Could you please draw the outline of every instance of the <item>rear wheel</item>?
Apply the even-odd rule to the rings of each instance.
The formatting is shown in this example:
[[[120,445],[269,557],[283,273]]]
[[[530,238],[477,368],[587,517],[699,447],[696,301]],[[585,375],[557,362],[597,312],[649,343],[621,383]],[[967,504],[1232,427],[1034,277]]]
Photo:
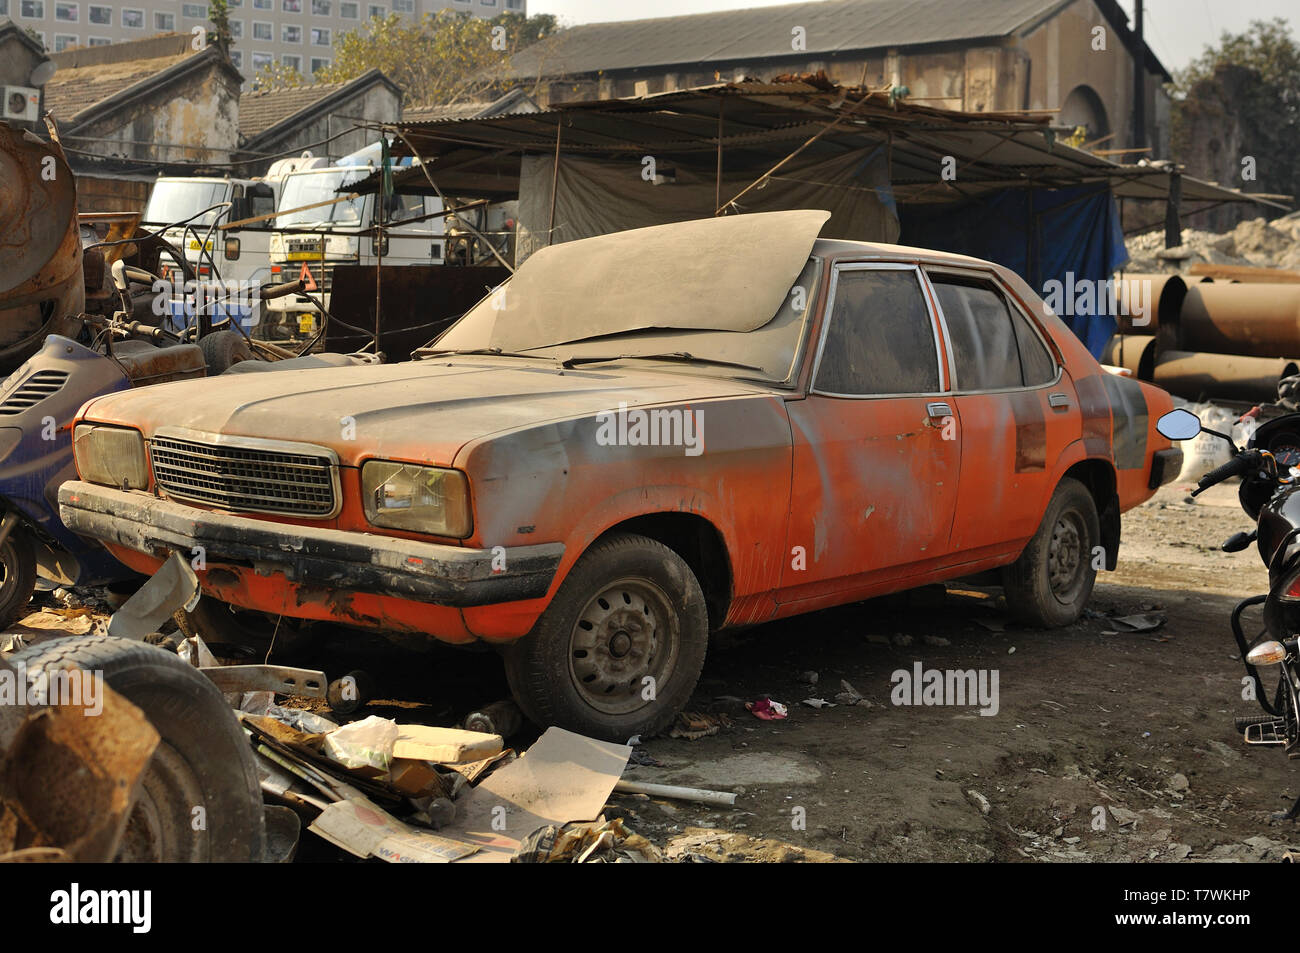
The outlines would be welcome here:
[[[24,662],[29,678],[44,670],[54,671],[71,665],[101,674],[106,685],[138,707],[160,735],[160,742],[147,767],[115,859],[126,862],[261,862],[264,848],[263,808],[256,764],[242,729],[217,688],[204,676],[171,653],[137,642],[93,636],[55,639],[12,655],[11,663]]]
[[[555,725],[620,743],[637,734],[651,734],[665,727],[689,700],[702,668],[708,641],[708,620],[702,588],[691,569],[678,554],[652,538],[621,533],[599,542],[578,560],[532,632],[506,651],[506,672],[515,698],[527,716],[541,726]]]
[[[256,359],[248,343],[242,335],[232,330],[222,330],[208,335],[200,339],[198,343],[203,355],[209,377],[223,373],[236,363]]]
[[[1075,479],[1067,478],[1061,481],[1051,499],[1039,528],[1017,561],[1003,571],[1004,590],[1009,611],[1022,622],[1041,627],[1068,626],[1079,618],[1092,592],[1096,580],[1095,553],[1100,543],[1100,526],[1095,502],[1086,487]]]

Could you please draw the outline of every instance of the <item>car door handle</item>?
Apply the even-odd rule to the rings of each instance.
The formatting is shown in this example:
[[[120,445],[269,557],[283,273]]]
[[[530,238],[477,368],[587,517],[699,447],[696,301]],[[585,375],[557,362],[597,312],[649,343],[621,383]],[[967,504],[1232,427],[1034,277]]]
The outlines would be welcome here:
[[[1067,394],[1060,392],[1053,392],[1048,395],[1049,406],[1053,408],[1067,408],[1071,405]]]
[[[932,418],[944,418],[952,416],[952,412],[948,403],[944,402],[931,402],[927,404],[927,413]]]

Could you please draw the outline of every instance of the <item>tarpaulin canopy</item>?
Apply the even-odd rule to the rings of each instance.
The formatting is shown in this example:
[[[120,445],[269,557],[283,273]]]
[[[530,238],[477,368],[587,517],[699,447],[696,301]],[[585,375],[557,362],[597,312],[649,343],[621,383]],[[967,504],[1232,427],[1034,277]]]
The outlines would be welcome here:
[[[1106,282],[1128,260],[1117,207],[1109,187],[1103,184],[1060,189],[1007,189],[956,207],[907,207],[902,222],[901,243],[990,259],[1019,273],[1038,293],[1046,295],[1052,281],[1060,283],[1062,305],[1057,311],[1094,356],[1099,356],[1117,327],[1106,295],[1075,296],[1071,289],[1084,288],[1086,282]]]
[[[714,174],[703,174],[662,159],[655,162],[564,156],[556,178],[554,157],[549,155],[525,155],[522,161],[519,192],[517,263],[547,244],[554,182],[554,245],[622,230],[712,217],[717,203],[718,185]],[[821,237],[893,243],[900,231],[890,185],[885,148],[875,147],[854,150],[839,156],[783,169],[764,186],[748,193],[740,204],[744,213],[797,209],[826,209],[832,213]],[[748,173],[722,176],[722,194],[729,197],[751,183],[753,176]]]

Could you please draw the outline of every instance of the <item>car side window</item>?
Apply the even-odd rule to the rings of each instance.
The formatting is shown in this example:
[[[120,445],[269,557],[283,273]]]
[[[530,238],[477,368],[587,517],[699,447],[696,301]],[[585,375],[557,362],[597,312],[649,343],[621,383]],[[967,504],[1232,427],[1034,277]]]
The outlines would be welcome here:
[[[1031,387],[1043,386],[1054,381],[1057,375],[1056,361],[1048,350],[1023,313],[1018,309],[1013,307],[1011,311],[1020,354],[1025,385]]]
[[[963,391],[997,390],[1024,386],[1018,343],[1009,308],[999,292],[988,283],[940,276],[931,276],[948,331],[954,361],[956,377],[954,388]]]
[[[936,393],[940,387],[935,338],[932,320],[915,270],[841,269],[837,274],[833,300],[814,388],[820,393],[857,396]]]

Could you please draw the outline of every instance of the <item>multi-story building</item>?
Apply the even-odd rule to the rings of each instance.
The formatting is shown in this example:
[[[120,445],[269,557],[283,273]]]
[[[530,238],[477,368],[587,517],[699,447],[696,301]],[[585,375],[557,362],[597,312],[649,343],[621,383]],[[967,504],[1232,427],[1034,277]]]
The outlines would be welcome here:
[[[234,47],[231,52],[232,61],[245,77],[252,77],[265,66],[276,63],[295,68],[308,77],[331,63],[333,46],[340,35],[359,28],[370,18],[396,14],[413,18],[447,9],[462,11],[489,18],[505,12],[526,14],[526,0],[228,0]],[[84,0],[0,0],[0,17],[10,17],[20,28],[31,29],[50,52],[62,52],[74,46],[98,46],[172,32],[188,33],[208,23],[208,4],[203,0],[111,0],[95,3]]]

